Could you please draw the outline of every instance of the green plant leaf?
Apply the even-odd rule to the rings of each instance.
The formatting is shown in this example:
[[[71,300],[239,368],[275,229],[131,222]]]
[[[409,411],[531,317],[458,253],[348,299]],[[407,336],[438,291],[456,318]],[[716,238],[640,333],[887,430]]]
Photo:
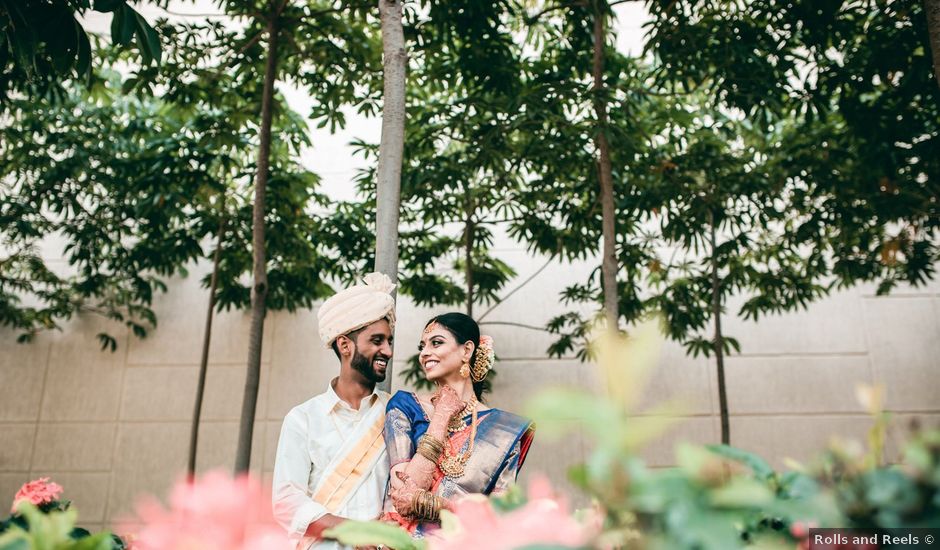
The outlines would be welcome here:
[[[777,474],[770,465],[761,457],[754,453],[726,445],[707,445],[706,448],[710,451],[720,456],[736,461],[749,467],[758,478],[767,481],[773,479]]]
[[[759,481],[738,476],[731,479],[729,483],[710,492],[710,502],[716,507],[741,508],[758,508],[771,503],[774,499],[774,492],[766,485]]]
[[[112,12],[116,10],[125,4],[125,0],[94,0],[93,8],[95,11],[107,13],[108,12]]]
[[[395,525],[374,521],[347,521],[323,533],[326,537],[335,539],[343,544],[356,547],[382,544],[397,550],[422,550],[426,549],[426,543],[422,540],[413,539],[408,532]]]
[[[114,11],[111,26],[111,32],[112,40],[119,45],[126,46],[130,44],[134,36],[136,11],[122,2]]]
[[[144,63],[148,64],[154,61],[159,65],[161,60],[162,54],[159,37],[155,30],[149,24],[140,14],[134,11],[133,14],[137,40],[143,55]]]

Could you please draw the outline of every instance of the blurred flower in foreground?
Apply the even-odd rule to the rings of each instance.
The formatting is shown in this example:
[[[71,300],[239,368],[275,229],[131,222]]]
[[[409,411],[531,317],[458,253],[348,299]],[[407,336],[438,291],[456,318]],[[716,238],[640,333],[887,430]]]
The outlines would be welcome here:
[[[855,389],[857,401],[872,415],[878,415],[883,411],[884,393],[884,385],[879,385],[857,384]]]
[[[567,502],[563,497],[554,494],[547,478],[539,476],[530,483],[526,503],[513,510],[500,515],[493,507],[489,499],[481,496],[471,496],[457,502],[455,512],[444,520],[442,530],[429,540],[430,550],[477,550],[483,540],[486,548],[495,550],[519,548],[535,545],[544,545],[566,547],[584,547],[600,532],[601,522],[600,518],[588,518],[580,523],[569,514]]]
[[[251,477],[244,476],[233,479],[226,474],[216,470],[192,482],[179,481],[172,490],[168,510],[150,496],[137,505],[137,516],[128,523],[139,527],[131,527],[134,550],[289,550],[293,547],[286,534],[276,523],[270,509],[270,502],[259,483]]]
[[[12,510],[14,513],[21,502],[30,502],[38,507],[47,504],[52,503],[57,501],[63,490],[61,486],[54,482],[50,482],[50,477],[43,477],[24,484],[15,495],[13,501]]]

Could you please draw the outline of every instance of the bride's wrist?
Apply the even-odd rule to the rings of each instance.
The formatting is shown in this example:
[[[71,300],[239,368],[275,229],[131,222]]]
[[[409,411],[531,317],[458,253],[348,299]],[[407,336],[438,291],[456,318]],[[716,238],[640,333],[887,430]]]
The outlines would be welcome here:
[[[450,420],[442,415],[436,414],[431,417],[429,425],[426,433],[441,440],[446,433],[447,427]]]

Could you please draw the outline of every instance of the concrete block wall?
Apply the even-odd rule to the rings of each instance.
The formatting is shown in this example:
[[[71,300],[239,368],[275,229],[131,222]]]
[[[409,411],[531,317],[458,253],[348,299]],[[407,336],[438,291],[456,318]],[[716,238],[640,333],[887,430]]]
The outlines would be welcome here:
[[[202,267],[186,278],[172,281],[169,292],[155,301],[160,326],[142,341],[94,316],[81,317],[67,324],[62,332],[45,333],[28,345],[16,344],[14,331],[0,329],[0,507],[26,480],[47,475],[59,482],[80,511],[81,524],[96,530],[130,513],[141,492],[163,497],[185,467],[207,295],[199,285]],[[742,352],[726,360],[733,444],[759,453],[781,467],[785,458],[807,459],[836,435],[862,439],[871,422],[854,397],[856,382],[885,384],[887,407],[896,413],[886,452],[895,457],[911,419],[934,424],[940,423],[940,283],[919,289],[901,289],[889,297],[876,297],[871,287],[856,287],[814,304],[806,311],[749,322],[726,317],[726,332],[740,339]],[[483,331],[494,336],[500,360],[491,405],[521,412],[527,398],[545,386],[563,384],[598,390],[595,367],[572,358],[549,359],[544,352],[553,337],[540,331],[502,323],[537,325],[565,310],[556,293],[568,283],[581,280],[589,269],[583,265],[551,266],[483,318]],[[282,417],[293,406],[324,390],[338,368],[334,356],[319,342],[315,311],[273,312],[267,318],[252,456],[252,472],[269,478]],[[198,470],[232,469],[243,390],[249,319],[247,312],[226,312],[216,317],[200,434]],[[720,436],[714,360],[688,357],[679,345],[666,342],[643,399],[645,405],[678,398],[684,405],[684,421],[644,450],[652,466],[671,466],[676,441],[717,442]],[[556,485],[567,488],[565,470],[588,454],[592,441],[578,434],[562,442],[537,437],[522,476],[523,483],[536,472],[546,473]],[[400,373],[405,360],[414,353],[424,321],[437,310],[417,308],[403,301],[399,309],[395,370]],[[500,253],[519,272],[519,282],[538,270],[542,262],[515,249]],[[119,337],[117,353],[101,352],[94,335],[105,329]],[[478,316],[488,309],[479,305]]]

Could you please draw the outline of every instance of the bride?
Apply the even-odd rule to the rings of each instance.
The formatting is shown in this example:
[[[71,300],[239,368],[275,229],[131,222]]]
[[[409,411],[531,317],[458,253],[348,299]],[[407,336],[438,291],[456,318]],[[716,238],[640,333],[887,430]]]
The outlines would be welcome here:
[[[432,396],[419,396],[411,392],[398,391],[388,403],[384,434],[391,467],[389,493],[386,499],[386,518],[394,520],[417,536],[439,525],[440,510],[451,510],[456,499],[464,495],[476,493],[487,495],[500,493],[515,481],[533,438],[534,426],[529,420],[508,412],[485,406],[481,397],[483,382],[495,359],[491,339],[486,336],[481,337],[479,327],[473,319],[461,313],[449,313],[432,318],[427,324],[419,344],[419,361],[428,379],[439,387]]]

